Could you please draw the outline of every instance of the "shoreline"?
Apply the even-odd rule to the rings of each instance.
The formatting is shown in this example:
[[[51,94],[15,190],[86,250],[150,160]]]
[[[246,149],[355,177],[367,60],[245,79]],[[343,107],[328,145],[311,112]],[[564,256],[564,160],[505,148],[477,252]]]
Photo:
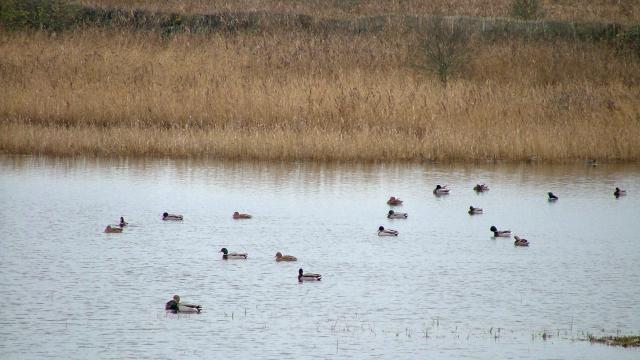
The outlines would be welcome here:
[[[183,154],[179,155],[163,154],[141,154],[65,153],[61,154],[55,153],[31,152],[11,152],[0,149],[0,156],[5,158],[16,157],[49,159],[82,160],[101,160],[112,161],[116,160],[133,161],[183,161],[208,162],[274,164],[274,163],[332,165],[338,166],[345,165],[408,165],[479,166],[518,166],[522,165],[535,166],[582,166],[596,168],[602,166],[617,166],[636,165],[640,164],[640,159],[601,159],[593,158],[549,159],[545,160],[535,159],[493,159],[489,158],[444,160],[422,159],[347,159],[280,158],[260,158],[256,157],[238,158],[223,157],[212,154]]]

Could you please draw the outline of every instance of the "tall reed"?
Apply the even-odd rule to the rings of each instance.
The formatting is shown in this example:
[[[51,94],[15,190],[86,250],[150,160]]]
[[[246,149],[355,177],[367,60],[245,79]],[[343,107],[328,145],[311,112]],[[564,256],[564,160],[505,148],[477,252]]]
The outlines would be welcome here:
[[[231,158],[343,160],[418,160],[537,159],[559,161],[587,158],[640,160],[640,61],[635,57],[621,55],[605,44],[516,40],[474,41],[472,62],[444,89],[432,75],[418,70],[417,39],[397,34],[325,34],[321,36],[303,32],[286,32],[218,34],[180,34],[166,39],[156,33],[93,28],[55,36],[42,33],[0,33],[0,151],[16,153],[66,154],[208,156]]]

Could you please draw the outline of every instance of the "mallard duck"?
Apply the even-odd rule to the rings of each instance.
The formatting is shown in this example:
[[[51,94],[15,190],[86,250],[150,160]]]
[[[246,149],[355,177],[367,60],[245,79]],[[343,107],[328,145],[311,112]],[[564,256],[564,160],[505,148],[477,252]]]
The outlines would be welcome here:
[[[555,201],[559,199],[558,197],[551,192],[548,192],[548,200],[551,201]]]
[[[275,258],[277,262],[286,261],[297,261],[297,259],[295,256],[289,255],[284,255],[280,252],[277,252],[275,256]]]
[[[219,252],[223,253],[222,258],[223,260],[234,259],[247,259],[248,255],[247,253],[229,253],[227,249],[226,248],[222,248]]]
[[[298,280],[299,282],[308,281],[320,281],[322,277],[320,274],[310,273],[303,273],[303,269],[301,267],[299,270],[298,276]]]
[[[398,231],[390,229],[386,229],[382,226],[380,226],[378,230],[378,236],[398,236]]]
[[[478,208],[471,206],[470,207],[468,213],[471,215],[477,214],[481,214],[483,213],[483,209],[482,208]]]
[[[392,196],[392,198],[391,196],[387,202],[388,205],[395,206],[402,205],[403,201],[398,198],[396,198]]]
[[[170,311],[174,313],[200,313],[202,308],[200,305],[186,304],[180,302],[180,298],[178,295],[174,295],[172,300],[168,301],[165,305],[165,310]]]
[[[236,211],[237,212],[234,212],[232,216],[234,220],[235,219],[251,219],[252,217],[252,216],[248,214],[240,213]]]
[[[614,192],[614,196],[617,197],[623,196],[627,194],[626,190],[623,190],[617,187],[616,187]]]
[[[489,189],[489,187],[487,185],[483,184],[478,184],[472,189],[475,190],[477,192],[481,192],[488,191]]]
[[[122,228],[128,225],[128,224],[124,219],[123,217],[120,217],[119,227]]]
[[[163,215],[162,220],[167,221],[181,221],[183,220],[183,216],[181,215],[170,214],[166,212],[164,212]]]
[[[438,195],[445,195],[449,194],[450,189],[447,189],[447,185],[440,186],[439,183],[433,191],[433,194]]]
[[[392,219],[405,219],[409,216],[408,215],[407,213],[394,212],[393,210],[389,210],[387,217],[387,218]]]
[[[514,245],[517,246],[529,246],[529,244],[528,240],[521,238],[517,235],[513,237],[515,238]]]
[[[116,226],[113,226],[109,225],[105,228],[104,233],[122,233],[123,231],[123,229]]]
[[[494,235],[494,237],[511,237],[511,231],[509,230],[501,230],[503,231],[498,230],[495,226],[491,226],[490,229],[490,231],[492,231]]]

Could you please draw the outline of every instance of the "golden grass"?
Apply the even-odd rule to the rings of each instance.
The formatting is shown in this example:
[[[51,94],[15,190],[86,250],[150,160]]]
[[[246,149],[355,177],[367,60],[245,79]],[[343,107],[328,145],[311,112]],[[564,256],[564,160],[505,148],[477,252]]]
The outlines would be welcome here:
[[[386,14],[479,16],[484,17],[509,17],[512,0],[373,0],[301,0],[293,1],[271,0],[230,0],[224,1],[190,0],[76,0],[80,4],[102,7],[111,7],[194,14],[209,13],[225,11],[243,12],[248,11],[258,11],[303,14],[327,18],[351,18],[355,16],[368,16]],[[578,0],[540,0],[546,19],[582,22],[616,22],[628,24],[637,24],[640,20],[640,0],[594,0],[590,1]]]
[[[93,29],[52,37],[42,33],[0,33],[0,151],[14,153],[59,154],[207,156],[235,159],[393,160],[463,160],[494,159],[567,161],[586,158],[640,160],[640,63],[636,58],[621,56],[603,44],[583,43],[513,41],[493,43],[474,42],[471,64],[444,89],[432,75],[416,70],[414,40],[393,35],[315,35],[302,32],[194,35],[182,34],[165,41],[153,33]]]

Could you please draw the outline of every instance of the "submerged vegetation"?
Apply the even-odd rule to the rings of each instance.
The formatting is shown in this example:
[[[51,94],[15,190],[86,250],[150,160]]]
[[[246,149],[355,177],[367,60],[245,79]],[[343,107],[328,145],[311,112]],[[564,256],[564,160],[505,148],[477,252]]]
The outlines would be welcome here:
[[[593,343],[599,343],[608,345],[612,346],[631,347],[640,347],[640,336],[602,336],[604,337],[589,336],[589,341]]]
[[[210,156],[237,159],[394,160],[473,160],[488,159],[569,161],[579,159],[640,160],[640,30],[636,8],[620,16],[609,2],[591,4],[620,22],[604,17],[593,23],[568,23],[557,20],[522,21],[506,19],[432,17],[419,11],[424,6],[444,6],[438,2],[411,2],[335,1],[319,10],[315,1],[300,1],[288,7],[277,1],[229,2],[224,6],[198,0],[180,2],[138,1],[119,9],[116,1],[0,0],[0,151],[13,153],[127,155]],[[444,72],[423,45],[435,37],[429,29],[438,22],[456,34],[456,50],[464,41],[464,59]],[[498,1],[500,12],[487,14],[480,5],[474,11],[459,4],[432,10],[434,15],[509,16],[511,1]],[[541,1],[545,16],[561,19],[545,1]],[[576,20],[594,20],[586,15]]]

